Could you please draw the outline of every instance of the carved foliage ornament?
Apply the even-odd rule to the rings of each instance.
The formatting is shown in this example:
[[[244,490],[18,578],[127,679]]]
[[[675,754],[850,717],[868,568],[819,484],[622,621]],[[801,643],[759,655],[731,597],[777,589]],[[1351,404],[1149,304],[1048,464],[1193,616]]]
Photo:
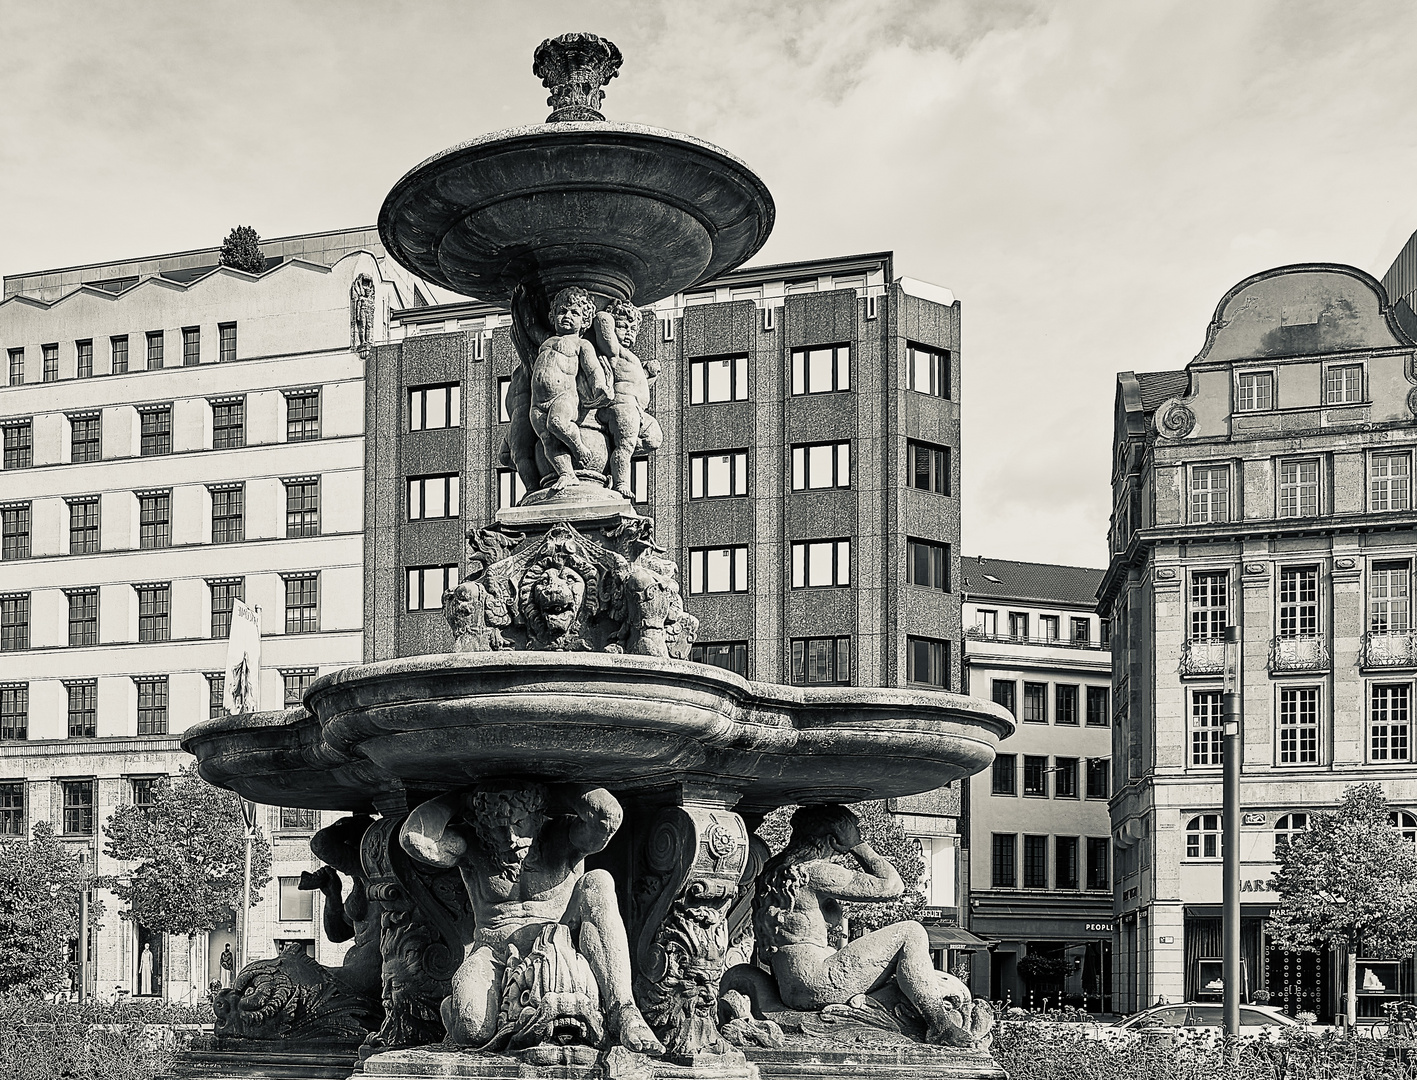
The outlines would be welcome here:
[[[605,117],[600,111],[604,85],[618,74],[623,58],[618,48],[611,41],[589,33],[569,33],[543,41],[534,53],[533,72],[550,92],[546,103],[554,108],[546,123],[574,121],[604,121]]]

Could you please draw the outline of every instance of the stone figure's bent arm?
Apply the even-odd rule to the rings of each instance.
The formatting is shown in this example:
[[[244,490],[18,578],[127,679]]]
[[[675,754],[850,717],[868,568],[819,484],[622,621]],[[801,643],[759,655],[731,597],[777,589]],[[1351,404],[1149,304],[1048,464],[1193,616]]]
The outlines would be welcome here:
[[[411,856],[429,865],[445,869],[457,864],[468,849],[466,840],[448,826],[461,807],[461,796],[449,794],[427,801],[415,809],[400,828],[399,837],[400,844]]]
[[[591,342],[581,339],[578,345],[578,356],[580,368],[592,390],[592,396],[582,403],[587,408],[601,407],[614,401],[614,392],[605,367]]]
[[[862,870],[852,871],[824,860],[812,866],[812,881],[817,893],[839,901],[860,902],[886,901],[900,898],[904,893],[904,886],[894,866],[872,849],[869,844],[862,842],[846,852],[856,859]]]

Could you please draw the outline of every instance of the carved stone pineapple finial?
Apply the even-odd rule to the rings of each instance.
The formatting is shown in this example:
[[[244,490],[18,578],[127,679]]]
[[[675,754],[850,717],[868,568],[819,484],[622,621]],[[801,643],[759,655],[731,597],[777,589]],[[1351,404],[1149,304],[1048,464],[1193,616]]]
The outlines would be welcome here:
[[[617,75],[623,59],[619,49],[610,41],[590,33],[569,33],[543,41],[534,54],[533,72],[551,92],[546,103],[554,108],[546,123],[572,121],[604,121],[605,117],[600,111],[604,85]]]

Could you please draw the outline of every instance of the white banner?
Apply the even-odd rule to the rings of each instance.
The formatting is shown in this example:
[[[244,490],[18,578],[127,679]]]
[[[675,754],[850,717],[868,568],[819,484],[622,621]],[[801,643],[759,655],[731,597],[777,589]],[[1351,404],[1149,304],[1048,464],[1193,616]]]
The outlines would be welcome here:
[[[252,712],[259,709],[260,657],[261,650],[260,609],[235,599],[232,610],[225,677],[223,705],[228,713]]]

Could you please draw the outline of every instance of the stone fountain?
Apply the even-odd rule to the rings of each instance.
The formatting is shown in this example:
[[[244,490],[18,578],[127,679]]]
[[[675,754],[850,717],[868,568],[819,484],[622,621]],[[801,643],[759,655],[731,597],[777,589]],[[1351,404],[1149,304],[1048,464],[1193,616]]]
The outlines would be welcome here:
[[[512,418],[505,453],[531,494],[470,534],[464,581],[444,596],[452,652],[354,666],[316,680],[300,708],[230,716],[196,725],[182,738],[207,780],[255,801],[347,813],[311,840],[316,857],[354,882],[348,897],[332,869],[303,883],[326,893],[326,930],[355,941],[341,969],[325,968],[299,953],[251,963],[217,999],[217,1044],[192,1074],[348,1076],[354,1059],[365,1076],[767,1078],[851,1074],[957,1077],[1000,1075],[986,1052],[993,1017],[957,979],[931,968],[923,927],[905,922],[847,941],[840,904],[899,896],[899,875],[862,838],[846,803],[920,793],[987,768],[1013,721],[998,706],[940,691],[770,686],[687,660],[699,626],[681,603],[678,569],[627,496],[627,461],[664,441],[651,409],[655,368],[633,352],[643,306],[730,270],[761,249],[775,209],[763,182],[737,157],[686,135],[603,119],[603,88],[622,63],[618,48],[593,34],[570,34],[541,43],[532,68],[550,90],[548,122],[487,135],[429,158],[393,186],[378,220],[386,249],[414,273],[458,292],[510,303],[519,361],[507,399]],[[769,810],[797,803],[789,847],[773,857],[751,830]]]

